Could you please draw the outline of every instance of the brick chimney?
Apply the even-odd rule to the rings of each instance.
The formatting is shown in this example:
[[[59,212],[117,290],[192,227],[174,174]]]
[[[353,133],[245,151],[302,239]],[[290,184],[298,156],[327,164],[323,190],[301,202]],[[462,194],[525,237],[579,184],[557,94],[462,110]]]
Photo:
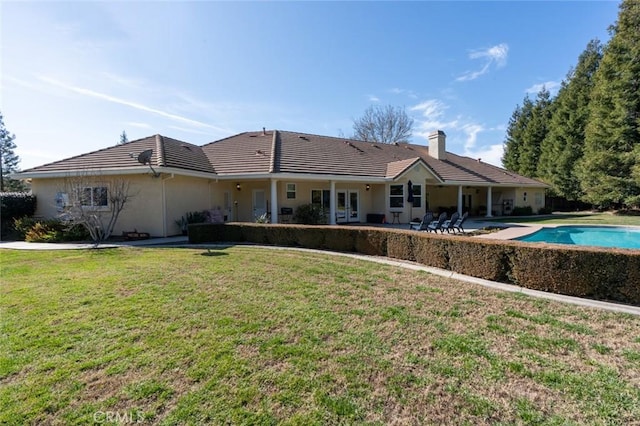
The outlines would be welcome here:
[[[446,137],[445,133],[441,130],[437,130],[429,134],[428,138],[429,142],[429,155],[434,158],[440,160],[446,160]]]

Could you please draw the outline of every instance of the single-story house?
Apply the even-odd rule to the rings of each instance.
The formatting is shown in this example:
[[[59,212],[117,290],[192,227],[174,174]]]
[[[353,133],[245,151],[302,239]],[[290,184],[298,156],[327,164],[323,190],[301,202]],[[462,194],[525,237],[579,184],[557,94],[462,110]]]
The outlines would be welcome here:
[[[216,216],[225,221],[254,221],[261,216],[273,223],[289,221],[291,211],[304,204],[313,204],[326,209],[328,224],[383,221],[405,223],[422,216],[426,211],[455,210],[477,216],[507,215],[516,207],[530,206],[535,213],[544,206],[545,184],[472,158],[457,155],[446,151],[446,135],[441,131],[430,133],[428,146],[403,143],[385,144],[285,131],[263,131],[245,132],[201,146],[158,135],[148,137],[25,170],[15,176],[21,179],[29,179],[38,203],[36,215],[55,218],[65,205],[65,180],[78,176],[91,177],[85,189],[89,195],[85,208],[110,210],[108,192],[114,179],[127,179],[133,196],[122,212],[114,232],[132,231],[147,232],[154,236],[168,236],[181,233],[177,221],[188,212],[208,210],[219,212]]]

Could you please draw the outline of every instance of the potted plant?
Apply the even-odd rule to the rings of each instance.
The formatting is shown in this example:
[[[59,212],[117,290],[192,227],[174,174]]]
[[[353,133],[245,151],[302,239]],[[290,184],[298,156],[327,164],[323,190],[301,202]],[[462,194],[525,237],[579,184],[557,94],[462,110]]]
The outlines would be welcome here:
[[[188,227],[188,222],[184,215],[180,219],[176,220],[175,221],[176,224],[180,229],[182,233],[182,235],[187,235]]]

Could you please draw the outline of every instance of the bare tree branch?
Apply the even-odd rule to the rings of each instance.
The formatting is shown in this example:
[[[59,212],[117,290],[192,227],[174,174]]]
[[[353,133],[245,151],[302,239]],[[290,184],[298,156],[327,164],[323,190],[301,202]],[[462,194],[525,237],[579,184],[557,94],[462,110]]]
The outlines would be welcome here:
[[[389,105],[385,106],[371,106],[366,109],[362,117],[355,120],[353,125],[354,133],[353,138],[365,141],[383,143],[408,143],[412,133],[413,124],[414,120],[407,115],[404,108]]]
[[[97,245],[111,236],[121,212],[133,196],[128,180],[121,178],[112,178],[108,179],[98,174],[85,174],[66,178],[60,191],[64,196],[65,201],[60,216],[61,220],[70,227],[78,225],[84,227],[89,233],[93,242]]]

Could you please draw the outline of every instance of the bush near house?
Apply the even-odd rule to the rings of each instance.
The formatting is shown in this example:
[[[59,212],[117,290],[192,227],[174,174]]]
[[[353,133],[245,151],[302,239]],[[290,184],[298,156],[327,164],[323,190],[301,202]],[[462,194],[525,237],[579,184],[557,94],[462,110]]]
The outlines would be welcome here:
[[[87,241],[91,237],[84,227],[78,225],[70,227],[57,219],[39,220],[28,217],[13,220],[16,238],[30,242],[45,242],[50,243],[80,241]]]
[[[37,200],[35,196],[28,193],[12,192],[4,192],[0,194],[0,221],[1,233],[3,238],[9,235],[14,230],[13,226],[14,220],[24,217],[31,217],[35,214]]]
[[[563,247],[541,244],[532,245],[515,241],[499,241],[472,239],[467,236],[437,235],[404,230],[340,226],[267,225],[238,223],[234,224],[202,224],[189,226],[189,242],[196,243],[243,242],[357,253],[368,255],[383,256],[415,262],[475,277],[517,285],[526,288],[574,296],[640,305],[640,252],[620,249],[576,247]]]
[[[312,204],[306,204],[298,206],[295,212],[294,219],[297,223],[309,225],[313,225],[322,224],[326,223],[326,213],[323,208]]]
[[[517,206],[513,208],[511,215],[514,216],[528,216],[533,215],[533,210],[531,206],[521,207],[517,207]]]

